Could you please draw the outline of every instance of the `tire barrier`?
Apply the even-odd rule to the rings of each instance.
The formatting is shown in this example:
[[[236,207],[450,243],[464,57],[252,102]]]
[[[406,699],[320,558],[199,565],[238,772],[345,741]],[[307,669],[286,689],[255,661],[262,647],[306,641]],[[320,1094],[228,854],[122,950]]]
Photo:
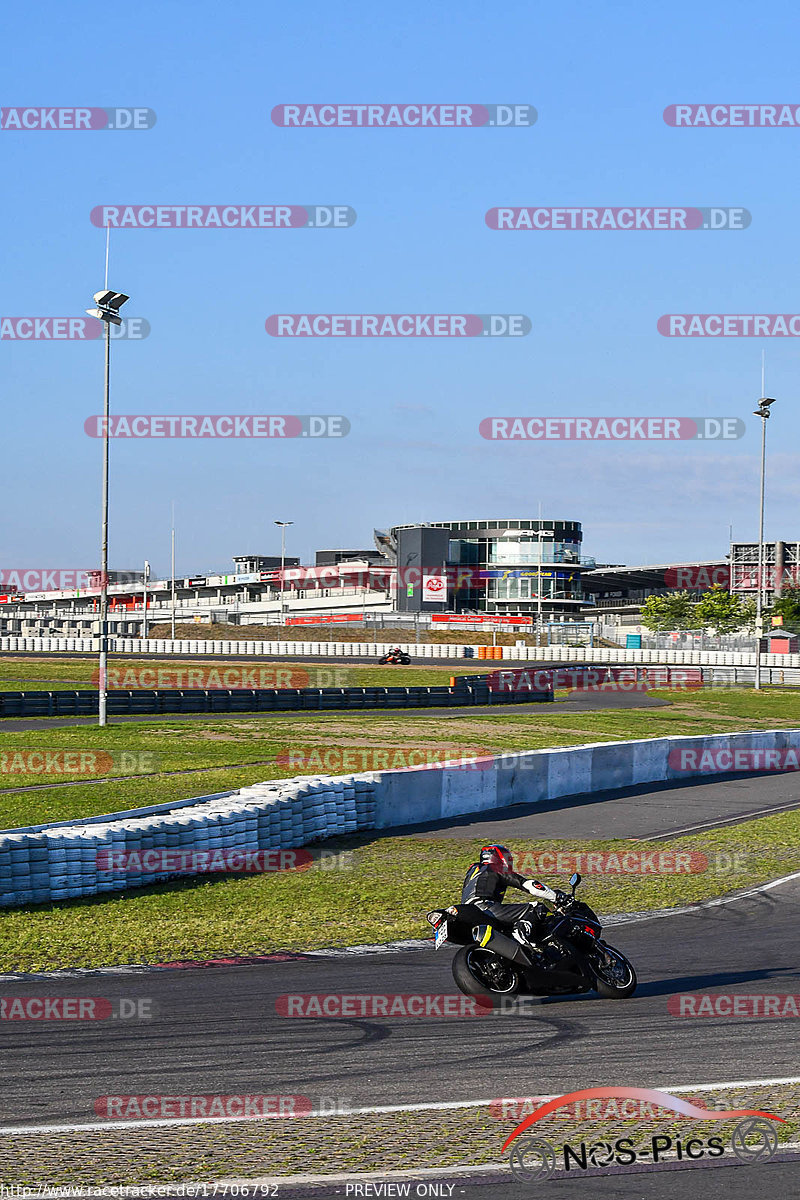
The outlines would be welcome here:
[[[152,851],[189,855],[217,852],[242,855],[295,849],[336,835],[429,822],[516,805],[530,805],[553,799],[649,783],[719,775],[731,768],[722,764],[721,753],[800,750],[800,730],[756,731],[732,734],[601,743],[575,747],[505,753],[439,765],[370,772],[339,777],[309,776],[255,784],[233,792],[84,820],[0,832],[0,908],[90,896],[187,876],[191,869],[164,869],[164,860],[152,863]],[[113,869],[120,856],[138,855],[142,865],[135,873]]]
[[[317,710],[349,710],[476,705],[553,701],[553,691],[540,691],[499,693],[491,692],[485,676],[458,678],[453,686],[310,688],[297,689],[111,690],[106,694],[108,715],[147,715],[167,713],[224,713]],[[97,691],[79,690],[75,691],[50,691],[0,692],[0,717],[90,716],[99,712]]]
[[[111,818],[53,825],[35,830],[17,830],[0,833],[0,908],[94,896],[210,871],[228,873],[243,869],[289,869],[292,859],[273,852],[299,848],[328,837],[375,828],[375,782],[367,775],[336,778],[307,777],[257,784],[223,796],[207,797],[144,815],[136,810]]]

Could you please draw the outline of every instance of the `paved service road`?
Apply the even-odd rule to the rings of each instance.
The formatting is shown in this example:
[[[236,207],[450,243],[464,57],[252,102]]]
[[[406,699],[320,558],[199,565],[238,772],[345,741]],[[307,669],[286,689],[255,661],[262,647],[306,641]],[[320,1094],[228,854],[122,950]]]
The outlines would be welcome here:
[[[482,839],[512,846],[515,839],[557,838],[562,839],[617,838],[656,839],[674,833],[723,825],[800,806],[800,779],[796,771],[778,774],[740,775],[646,784],[493,810],[489,813],[473,813],[447,820],[383,831],[385,837],[422,833],[427,837]]]

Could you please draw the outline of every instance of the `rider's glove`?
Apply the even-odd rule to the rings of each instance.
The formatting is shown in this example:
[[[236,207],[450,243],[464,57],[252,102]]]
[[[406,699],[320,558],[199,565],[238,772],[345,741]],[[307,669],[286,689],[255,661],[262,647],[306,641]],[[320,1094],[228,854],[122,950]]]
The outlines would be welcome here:
[[[572,902],[573,898],[571,895],[561,890],[556,889],[556,903],[560,906],[567,906]]]

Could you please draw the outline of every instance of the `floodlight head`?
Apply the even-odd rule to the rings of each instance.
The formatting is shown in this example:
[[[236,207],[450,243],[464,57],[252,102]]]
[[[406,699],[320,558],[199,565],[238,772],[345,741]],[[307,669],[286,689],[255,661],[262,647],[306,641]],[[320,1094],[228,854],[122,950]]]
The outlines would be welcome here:
[[[127,295],[108,290],[103,290],[94,294],[94,300],[97,308],[84,310],[90,315],[107,323],[112,323],[116,325],[122,325],[122,320],[118,314],[120,308],[129,299]]]
[[[86,309],[87,314],[110,324],[112,323],[118,326],[123,324],[122,318],[114,314],[111,310],[98,308],[94,309]]]
[[[109,308],[118,311],[129,298],[127,295],[109,290],[105,290],[94,294],[93,298],[96,304],[102,308]]]

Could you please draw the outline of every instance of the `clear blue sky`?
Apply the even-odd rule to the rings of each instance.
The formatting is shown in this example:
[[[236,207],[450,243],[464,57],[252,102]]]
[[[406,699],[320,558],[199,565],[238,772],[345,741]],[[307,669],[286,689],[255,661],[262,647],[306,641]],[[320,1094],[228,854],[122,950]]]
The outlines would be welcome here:
[[[798,312],[800,129],[679,130],[664,125],[662,109],[674,102],[800,102],[796,57],[800,19],[793,3],[638,4],[532,3],[430,5],[215,3],[88,6],[41,3],[7,12],[2,105],[139,105],[155,109],[159,122],[150,132],[2,132],[4,250],[1,315],[80,316],[102,281],[104,234],[88,220],[95,204],[343,203],[357,209],[357,224],[348,230],[125,230],[112,237],[110,285],[131,294],[128,310],[152,323],[148,341],[114,346],[112,409],[118,413],[342,413],[353,427],[344,441],[112,441],[111,566],[168,569],[170,505],[176,501],[179,571],[226,568],[233,554],[279,550],[275,518],[294,521],[286,549],[307,561],[316,547],[370,545],[373,527],[419,520],[538,515],[583,522],[585,551],[606,562],[655,562],[722,555],[731,523],[738,539],[756,535],[759,423],[750,413],[760,390],[760,350],[767,348],[767,393],[779,397],[769,429],[768,536],[800,537],[797,510],[798,339],[666,339],[655,328],[662,312]],[[2,565],[63,567],[98,563],[101,443],[84,435],[82,422],[102,404],[102,343],[0,342],[3,413]],[[478,435],[479,420],[492,415],[742,416],[748,433],[736,443],[488,443]],[[754,218],[745,232],[493,232],[483,223],[486,209],[496,205],[744,205]],[[278,102],[530,102],[539,112],[530,129],[279,129],[269,119]],[[532,333],[516,340],[278,340],[263,330],[267,315],[283,313],[526,313]]]

